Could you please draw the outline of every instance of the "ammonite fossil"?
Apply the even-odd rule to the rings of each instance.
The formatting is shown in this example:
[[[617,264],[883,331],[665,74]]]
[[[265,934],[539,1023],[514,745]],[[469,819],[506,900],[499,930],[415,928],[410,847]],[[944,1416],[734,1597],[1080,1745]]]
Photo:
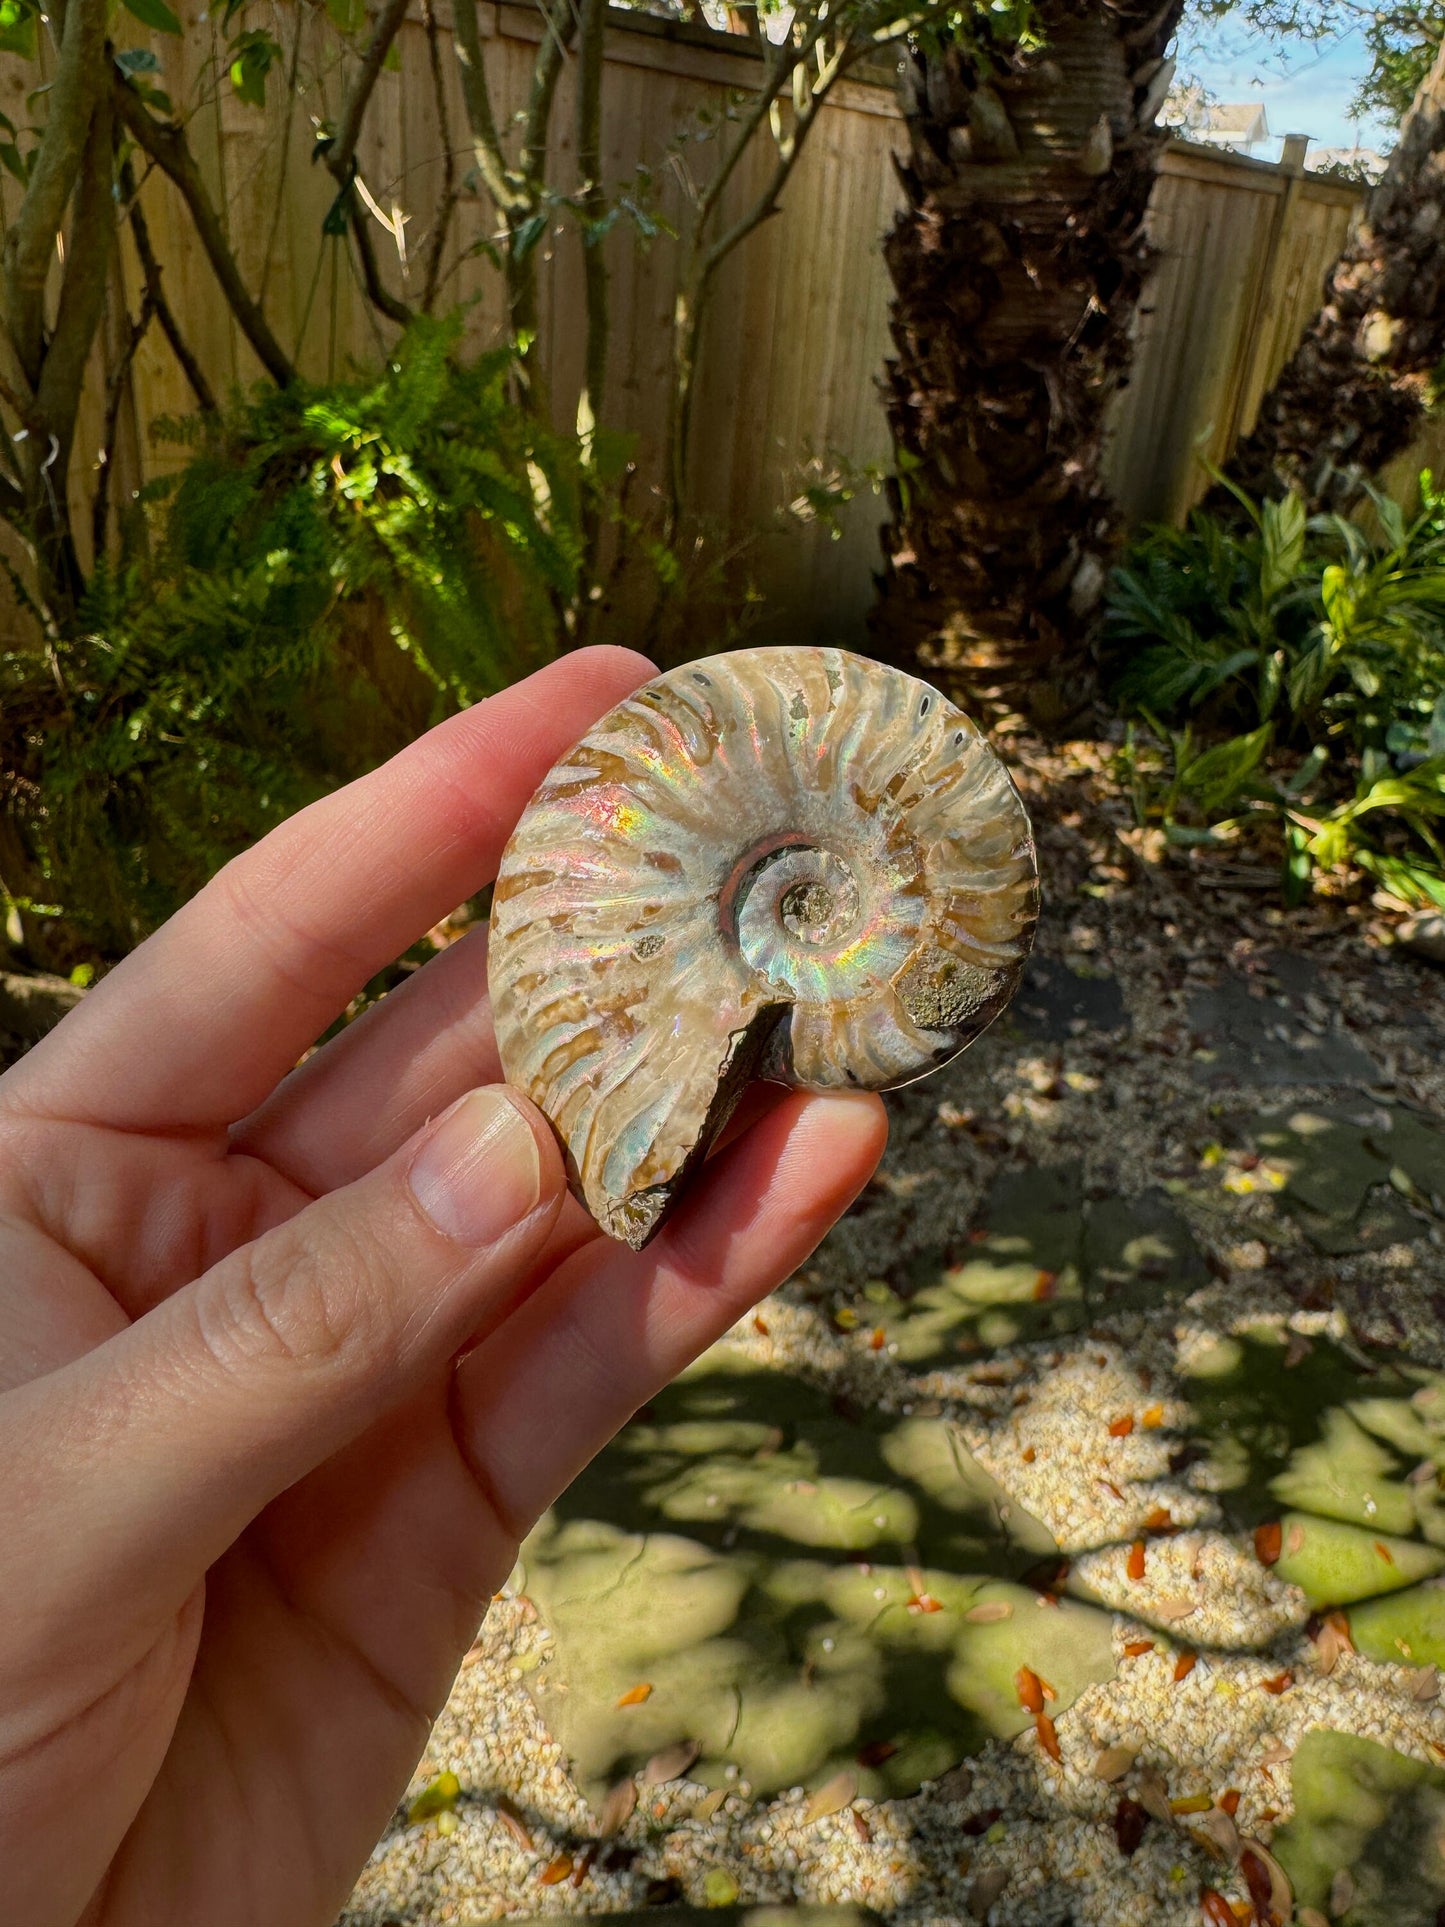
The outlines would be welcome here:
[[[1037,912],[1037,869],[1026,811],[1007,773],[967,717],[921,680],[837,649],[755,648],[687,664],[648,683],[598,722],[537,789],[503,856],[494,895],[489,973],[496,1033],[505,1075],[548,1115],[564,1147],[573,1188],[605,1231],[639,1249],[659,1226],[690,1168],[705,1155],[748,1080],[758,1077],[808,1089],[897,1087],[933,1070],[968,1045],[1009,1001],[1028,953]]]

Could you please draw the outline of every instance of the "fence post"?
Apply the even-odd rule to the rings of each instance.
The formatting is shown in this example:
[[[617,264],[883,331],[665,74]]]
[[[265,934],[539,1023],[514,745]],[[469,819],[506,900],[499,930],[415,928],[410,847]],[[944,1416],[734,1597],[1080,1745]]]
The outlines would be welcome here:
[[[1243,432],[1246,401],[1251,388],[1255,357],[1265,345],[1261,339],[1262,323],[1274,288],[1279,258],[1303,184],[1305,159],[1312,137],[1301,134],[1285,134],[1277,168],[1287,179],[1277,201],[1260,272],[1241,339],[1249,363],[1235,387],[1227,436],[1222,453],[1221,466],[1226,466]]]

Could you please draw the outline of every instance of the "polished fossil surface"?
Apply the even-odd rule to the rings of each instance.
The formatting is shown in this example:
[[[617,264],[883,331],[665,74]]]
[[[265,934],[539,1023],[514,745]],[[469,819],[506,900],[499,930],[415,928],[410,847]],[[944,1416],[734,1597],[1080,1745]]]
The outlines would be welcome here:
[[[691,1166],[706,1153],[748,1080],[760,1077],[799,1087],[886,1089],[924,1075],[964,1049],[1003,1008],[1018,983],[1037,915],[1037,869],[1027,815],[1007,772],[967,717],[921,680],[836,648],[755,648],[693,662],[650,681],[599,721],[543,780],[504,853],[494,895],[489,973],[496,1032],[506,1077],[544,1110],[564,1146],[573,1187],[604,1230],[639,1248],[659,1226]]]

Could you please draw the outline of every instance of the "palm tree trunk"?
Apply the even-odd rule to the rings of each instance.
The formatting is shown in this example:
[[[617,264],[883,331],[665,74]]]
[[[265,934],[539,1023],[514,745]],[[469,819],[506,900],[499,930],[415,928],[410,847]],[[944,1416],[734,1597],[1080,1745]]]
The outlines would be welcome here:
[[[1445,50],[1443,45],[1402,126],[1400,140],[1347,245],[1327,278],[1322,306],[1262,405],[1257,424],[1235,452],[1228,469],[1232,479],[1254,496],[1278,496],[1291,486],[1304,493],[1312,509],[1347,509],[1361,496],[1363,482],[1411,444],[1429,405],[1434,378],[1445,355]],[[1208,505],[1224,506],[1224,492],[1216,490]]]
[[[1077,651],[1099,601],[1116,543],[1118,523],[1099,473],[1105,411],[1131,360],[1131,326],[1151,256],[1143,224],[1164,137],[1154,123],[1171,74],[1165,53],[1184,2],[1178,0],[1040,0],[1032,14],[1042,47],[1006,47],[990,57],[958,44],[939,57],[911,55],[903,90],[912,152],[899,169],[907,201],[884,245],[895,291],[891,324],[897,358],[887,365],[885,396],[897,455],[873,633],[882,652],[898,660],[1028,672]]]

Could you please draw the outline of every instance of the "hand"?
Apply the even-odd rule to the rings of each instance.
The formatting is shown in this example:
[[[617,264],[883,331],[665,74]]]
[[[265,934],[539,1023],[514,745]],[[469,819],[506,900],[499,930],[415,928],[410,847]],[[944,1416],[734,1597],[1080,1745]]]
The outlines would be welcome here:
[[[551,762],[651,669],[623,650],[579,653],[441,726],[374,774],[303,812],[228,867],[0,1082],[0,1917],[21,1927],[308,1927],[332,1921],[401,1793],[487,1604],[531,1523],[636,1408],[800,1263],[873,1170],[885,1133],[877,1098],[786,1096],[709,1163],[665,1232],[640,1256],[604,1238],[569,1197],[551,1131],[525,1100],[501,1088],[485,988],[485,932],[461,940],[296,1070],[296,1059],[373,974],[493,874],[507,833]]]

